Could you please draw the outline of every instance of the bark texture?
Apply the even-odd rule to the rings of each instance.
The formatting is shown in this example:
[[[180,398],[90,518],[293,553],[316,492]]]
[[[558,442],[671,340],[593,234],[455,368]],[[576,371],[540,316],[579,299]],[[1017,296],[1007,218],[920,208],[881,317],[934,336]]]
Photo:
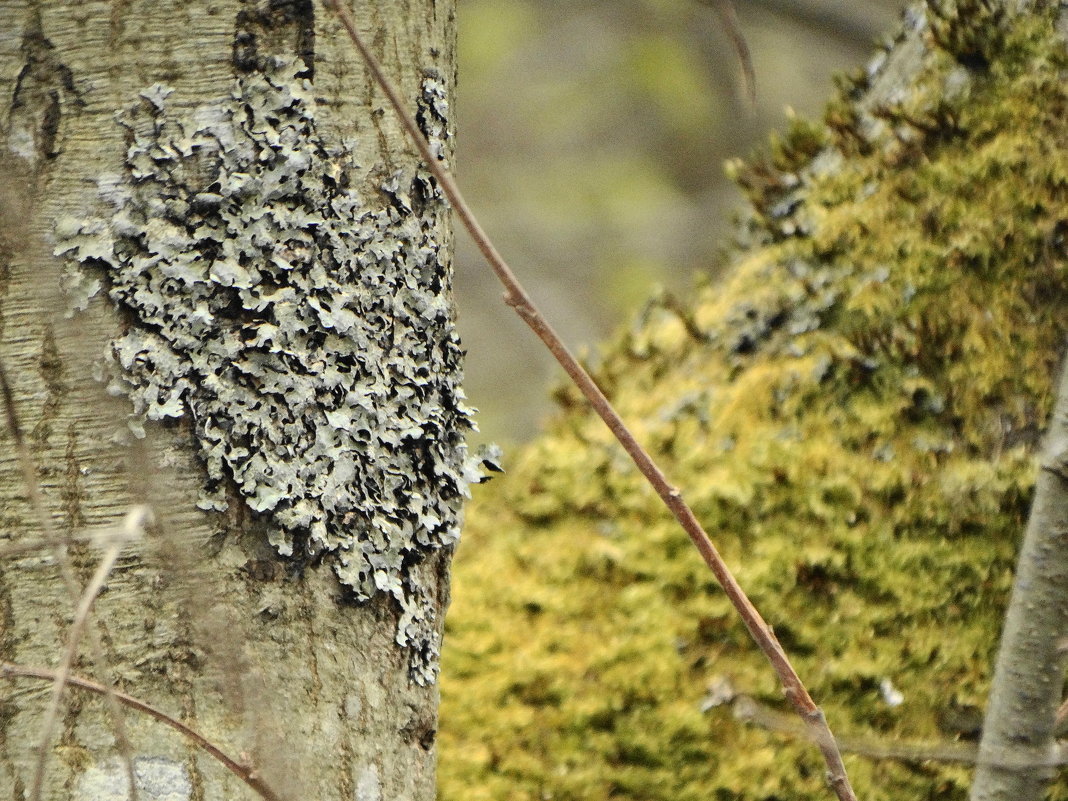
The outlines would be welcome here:
[[[61,531],[76,534],[116,524],[135,501],[151,503],[162,521],[159,530],[127,551],[95,607],[109,665],[77,664],[80,673],[106,673],[119,687],[190,723],[226,750],[244,756],[287,798],[430,799],[433,795],[437,651],[447,594],[448,559],[468,476],[463,431],[470,425],[458,386],[461,360],[449,300],[451,239],[446,210],[329,14],[310,2],[22,2],[0,1],[0,128],[4,175],[0,237],[0,349],[35,456],[49,512]],[[353,10],[445,157],[449,155],[453,7],[449,1],[360,3]],[[72,611],[51,556],[45,550],[5,561],[0,569],[0,656],[15,663],[49,666],[57,661]],[[45,798],[125,798],[125,779],[101,702],[69,693],[45,786]],[[159,724],[127,714],[142,798],[223,799],[249,797],[249,790]],[[47,692],[22,683],[5,687],[0,716],[0,796],[22,799],[27,790]],[[38,536],[5,432],[0,437],[0,532],[10,542]],[[84,542],[71,549],[75,569],[84,581],[100,553]]]
[[[1054,733],[1056,711],[1062,700],[1068,621],[1068,372],[1063,370],[1035,490],[1035,498],[1021,550],[996,664],[980,749],[980,759],[971,793],[972,801],[1028,801],[1042,799],[1056,771]]]

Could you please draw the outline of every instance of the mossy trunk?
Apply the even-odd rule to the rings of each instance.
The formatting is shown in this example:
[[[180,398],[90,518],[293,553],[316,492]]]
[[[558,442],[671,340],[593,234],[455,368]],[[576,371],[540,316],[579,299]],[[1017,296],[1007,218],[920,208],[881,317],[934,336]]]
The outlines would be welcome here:
[[[909,8],[902,28],[829,105],[823,123],[796,120],[765,156],[734,167],[752,205],[735,263],[723,279],[699,284],[685,299],[658,298],[599,352],[597,380],[641,441],[654,451],[787,651],[842,743],[853,788],[864,801],[967,799],[973,767],[938,760],[978,734],[1019,545],[1031,505],[1039,440],[1050,419],[1057,366],[1064,357],[1068,287],[1068,113],[1064,5],[1031,2],[1019,16],[998,0],[932,0]],[[542,435],[514,455],[500,484],[474,504],[456,566],[456,593],[446,652],[440,782],[442,798],[603,799],[645,801],[823,799],[833,797],[817,750],[786,726],[759,727],[733,713],[757,708],[748,721],[776,722],[786,710],[780,687],[690,544],[577,393],[563,389],[559,415]],[[1062,779],[1051,798],[1067,797]]]
[[[33,455],[48,514],[58,531],[75,537],[69,559],[83,584],[100,557],[89,533],[118,524],[134,502],[154,507],[159,528],[127,548],[96,604],[94,617],[108,664],[94,664],[83,646],[75,672],[103,678],[192,726],[253,768],[286,799],[433,799],[437,659],[451,550],[466,489],[468,411],[458,388],[462,356],[453,330],[448,212],[331,16],[311,1],[39,2],[0,0],[0,354]],[[453,86],[453,5],[447,0],[356,2],[354,13],[445,159],[451,153],[449,109]],[[71,621],[72,606],[49,548],[6,556],[0,564],[0,658],[19,665],[55,667]],[[125,774],[102,701],[70,690],[49,753],[43,798],[93,801],[126,797]],[[219,800],[252,797],[251,791],[185,740],[149,718],[125,714],[142,798]],[[20,679],[4,684],[0,712],[0,797],[22,799],[29,794],[49,685]],[[0,534],[5,545],[41,539],[7,429],[0,433]]]

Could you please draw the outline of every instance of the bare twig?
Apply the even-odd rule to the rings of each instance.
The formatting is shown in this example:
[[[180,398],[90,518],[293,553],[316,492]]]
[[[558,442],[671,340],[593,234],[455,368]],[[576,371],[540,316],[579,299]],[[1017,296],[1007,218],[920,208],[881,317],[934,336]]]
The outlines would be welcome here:
[[[740,63],[747,97],[752,107],[756,108],[757,98],[756,77],[751,55],[734,7],[730,0],[705,0],[705,2],[713,4],[720,18],[721,24],[731,40]]]
[[[2,362],[0,362],[0,396],[2,396],[6,421],[14,441],[18,461],[30,502],[45,540],[52,544],[56,561],[64,585],[72,603],[77,608],[81,594],[67,552],[69,538],[59,535],[53,527],[50,516],[45,508],[37,480],[34,462],[23,435],[14,401],[13,393]],[[106,703],[112,722],[116,742],[127,776],[128,790],[130,801],[137,801],[138,795],[133,764],[133,750],[126,733],[122,710],[105,675],[106,663],[103,646],[96,628],[89,627],[89,639],[94,660],[104,682]],[[43,746],[39,752],[30,793],[30,801],[40,801],[48,752],[47,744],[51,739],[52,722],[46,718],[41,739]],[[61,685],[57,693],[62,693]]]
[[[504,302],[512,307],[542,341],[578,387],[688,535],[726,593],[751,635],[773,666],[783,686],[786,697],[808,727],[828,766],[829,779],[840,801],[856,801],[838,746],[821,710],[817,707],[770,627],[743,591],[691,509],[646,450],[639,444],[601,390],[536,308],[518,279],[499,253],[471,211],[451,174],[435,154],[377,59],[364,42],[347,7],[336,0],[324,0],[327,6],[335,11],[375,81],[389,100],[410,139],[416,147],[464,226],[504,287]]]
[[[100,684],[76,675],[69,675],[66,680],[67,685],[96,695],[107,695],[110,691],[118,702],[127,707],[145,714],[170,727],[193,742],[195,746],[204,751],[267,801],[282,801],[282,797],[278,794],[250,767],[229,756],[200,733],[172,716],[130,695],[107,688]],[[31,678],[58,683],[60,678],[57,672],[42,668],[28,667],[2,662],[0,666],[0,676],[7,678]]]

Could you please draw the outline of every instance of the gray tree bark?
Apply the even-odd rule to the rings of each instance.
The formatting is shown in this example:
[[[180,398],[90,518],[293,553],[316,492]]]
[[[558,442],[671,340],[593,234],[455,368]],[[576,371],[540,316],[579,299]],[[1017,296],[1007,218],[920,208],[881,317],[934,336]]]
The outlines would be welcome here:
[[[1035,490],[1035,497],[1019,558],[1012,593],[999,648],[971,795],[972,801],[1040,801],[1056,771],[1055,717],[1063,692],[1068,621],[1068,370],[1063,369]]]
[[[133,503],[151,504],[161,525],[125,551],[94,609],[108,664],[92,664],[84,647],[76,671],[103,678],[189,724],[250,765],[286,798],[375,800],[433,798],[437,659],[450,555],[471,470],[462,436],[471,423],[458,385],[462,361],[450,301],[451,237],[446,208],[330,14],[308,0],[0,1],[0,357],[13,386],[17,412],[30,440],[48,513],[58,531],[77,538],[69,554],[83,584],[100,556],[86,534],[118,523]],[[444,159],[451,154],[449,108],[454,82],[453,4],[448,0],[357,1],[353,11]],[[73,610],[50,551],[43,548],[0,560],[0,658],[14,664],[51,667],[59,658]],[[70,689],[48,762],[43,798],[127,798],[125,774],[103,702]],[[251,791],[187,741],[149,718],[126,712],[141,798],[232,799],[252,797]],[[3,684],[0,711],[0,797],[22,799],[29,791],[49,685],[24,680]],[[0,543],[27,543],[41,538],[16,466],[10,431],[0,432]]]

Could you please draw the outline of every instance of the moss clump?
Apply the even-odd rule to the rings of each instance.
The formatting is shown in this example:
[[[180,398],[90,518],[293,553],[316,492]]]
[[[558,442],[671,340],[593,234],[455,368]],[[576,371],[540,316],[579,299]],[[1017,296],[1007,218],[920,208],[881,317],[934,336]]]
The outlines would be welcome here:
[[[751,246],[725,281],[700,287],[686,308],[659,300],[604,349],[599,379],[641,440],[658,453],[788,650],[837,733],[884,742],[953,740],[953,720],[984,701],[1017,544],[1028,512],[1037,441],[1050,407],[1050,389],[1065,334],[1068,138],[1064,46],[1047,15],[1000,26],[998,36],[984,40],[956,6],[911,33],[922,45],[922,68],[895,102],[870,102],[874,89],[854,84],[832,106],[826,132],[797,128],[801,160],[785,140],[755,174],[737,167],[755,203]],[[723,679],[768,707],[785,708],[777,681],[689,544],[596,418],[566,389],[561,413],[546,433],[518,455],[509,475],[475,502],[458,559],[444,661],[440,796],[449,801],[488,799],[827,799],[823,767],[814,747],[734,720],[728,707],[701,708],[710,684]],[[971,770],[929,762],[907,765],[850,755],[846,761],[861,799],[964,799]],[[885,679],[904,694],[903,704],[890,706],[879,689]],[[833,143],[812,158],[812,142]]]

